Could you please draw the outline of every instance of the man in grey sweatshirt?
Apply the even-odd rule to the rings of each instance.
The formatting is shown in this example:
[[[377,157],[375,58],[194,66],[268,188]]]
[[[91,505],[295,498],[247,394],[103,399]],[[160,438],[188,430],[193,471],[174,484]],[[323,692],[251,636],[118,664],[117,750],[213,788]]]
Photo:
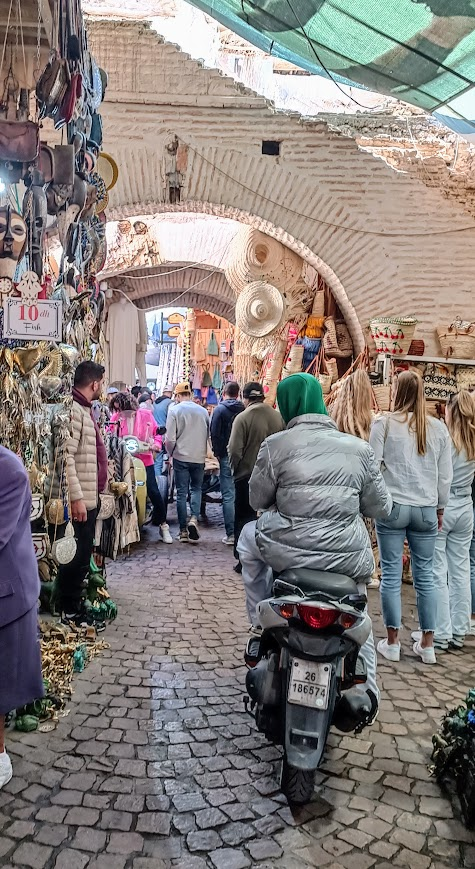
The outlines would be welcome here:
[[[177,511],[180,528],[180,542],[197,543],[199,539],[198,520],[201,503],[201,495],[209,433],[209,417],[205,408],[193,402],[189,382],[184,382],[177,385],[175,392],[177,404],[169,407],[165,445],[166,451],[173,460],[173,464],[177,494]],[[187,517],[187,498],[190,487],[191,491],[190,505],[191,509],[191,517],[189,523]]]

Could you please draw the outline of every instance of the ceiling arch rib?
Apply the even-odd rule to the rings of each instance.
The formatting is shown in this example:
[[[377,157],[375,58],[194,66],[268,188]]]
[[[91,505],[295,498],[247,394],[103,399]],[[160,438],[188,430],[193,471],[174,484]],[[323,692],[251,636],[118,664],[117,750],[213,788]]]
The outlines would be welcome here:
[[[190,266],[183,268],[183,263],[168,263],[157,267],[136,269],[108,278],[109,288],[124,292],[140,309],[168,306],[176,302],[177,306],[203,308],[225,318],[231,322],[235,322],[235,295],[222,271]]]

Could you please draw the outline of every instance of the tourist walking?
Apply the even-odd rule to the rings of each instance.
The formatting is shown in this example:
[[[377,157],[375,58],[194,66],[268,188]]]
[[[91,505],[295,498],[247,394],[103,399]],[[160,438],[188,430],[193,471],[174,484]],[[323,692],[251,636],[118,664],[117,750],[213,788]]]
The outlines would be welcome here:
[[[32,540],[30,520],[31,508],[31,493],[27,473],[20,459],[4,447],[0,445],[0,590],[1,596],[0,619],[0,789],[12,779],[12,763],[5,749],[4,736],[5,716],[17,708],[43,697],[44,691],[41,668],[41,658],[38,637],[38,600],[40,589],[38,567]]]
[[[443,522],[436,541],[433,571],[437,597],[437,614],[434,647],[442,652],[450,647],[459,649],[463,647],[466,634],[470,633],[470,623],[472,608],[470,572],[470,549],[473,531],[473,506],[471,492],[475,470],[475,397],[466,389],[450,397],[446,407],[446,421],[451,441],[453,476],[448,503],[444,512]]]
[[[200,539],[198,521],[201,505],[202,488],[209,435],[209,417],[206,409],[193,403],[189,382],[184,382],[176,385],[175,394],[177,402],[171,406],[168,413],[165,446],[168,455],[172,458],[177,496],[177,511],[180,529],[179,538],[181,542],[197,543]],[[187,500],[190,489],[190,502],[191,516],[189,522],[187,515]]]
[[[387,660],[400,661],[401,597],[402,567],[404,541],[408,540],[420,625],[422,632],[421,638],[414,641],[413,651],[427,664],[437,663],[433,643],[437,611],[437,596],[433,575],[433,560],[438,531],[442,526],[444,510],[448,502],[452,477],[452,466],[449,435],[443,422],[428,416],[422,378],[414,371],[405,371],[398,377],[393,413],[376,419],[372,425],[370,442],[394,503],[389,519],[376,521],[376,527],[382,576],[381,581],[381,597],[384,623],[387,630],[387,638],[378,642],[378,650]]]
[[[249,503],[249,481],[262,443],[268,436],[283,430],[284,424],[281,415],[269,405],[264,403],[264,393],[262,385],[257,382],[248,382],[243,389],[243,402],[246,409],[234,419],[228,446],[229,463],[233,474],[235,489],[234,553],[239,563],[235,566],[236,572],[241,572],[237,545],[241,531],[246,523],[256,519],[256,513]]]
[[[215,409],[210,421],[210,430],[213,453],[219,461],[220,477],[220,489],[222,497],[223,515],[226,535],[222,542],[227,545],[234,545],[234,522],[235,512],[234,508],[235,488],[227,450],[233,424],[236,416],[244,410],[244,404],[239,399],[239,385],[235,382],[230,382],[226,384],[222,401]]]
[[[356,581],[362,594],[366,594],[366,585],[373,572],[374,561],[370,542],[361,514],[375,518],[384,518],[390,515],[392,500],[370,447],[364,440],[338,431],[335,422],[328,416],[320,384],[316,378],[304,373],[290,376],[279,384],[277,392],[278,404],[287,429],[270,437],[262,444],[250,481],[250,502],[255,511],[263,511],[259,519],[245,526],[238,543],[249,616],[252,626],[257,627],[256,605],[271,594],[273,571],[304,568],[347,575]],[[360,651],[366,663],[368,679],[362,690],[367,690],[372,704],[371,720],[376,714],[379,694],[376,682],[376,658],[372,634]]]
[[[164,388],[162,395],[155,399],[153,404],[152,411],[158,427],[160,435],[164,436],[166,431],[167,420],[169,409],[172,404],[173,388],[170,384]],[[163,466],[165,455],[165,451],[164,448],[155,455],[155,472],[156,476],[160,476],[163,471]]]
[[[358,369],[343,380],[331,412],[332,417],[340,431],[350,434],[369,442],[371,425],[375,415],[373,409],[373,391],[369,377],[365,369]],[[377,547],[375,531],[374,520],[366,518],[365,522],[373,550]],[[375,565],[375,570],[367,588],[379,588],[380,584]]]
[[[146,452],[137,453],[135,457],[142,461],[145,467],[147,480],[147,494],[153,508],[151,519],[152,524],[159,526],[161,537],[164,543],[172,544],[173,540],[167,522],[167,506],[158,488],[154,467],[154,459],[155,453],[162,449],[162,439],[157,433],[157,425],[151,410],[146,407],[147,396],[139,408],[136,400],[131,394],[121,393],[120,398],[121,410],[111,415],[110,426],[121,438],[132,435],[151,448]]]
[[[65,619],[81,625],[85,616],[82,605],[83,584],[89,569],[93,546],[99,496],[106,488],[108,476],[108,463],[106,450],[99,429],[92,416],[92,404],[100,395],[105,371],[104,367],[92,361],[84,361],[76,367],[73,390],[72,419],[72,433],[66,445],[66,473],[71,505],[71,517],[77,544],[76,554],[71,562],[59,566],[56,582],[56,592],[57,604]],[[64,535],[66,523],[49,530],[57,540]]]

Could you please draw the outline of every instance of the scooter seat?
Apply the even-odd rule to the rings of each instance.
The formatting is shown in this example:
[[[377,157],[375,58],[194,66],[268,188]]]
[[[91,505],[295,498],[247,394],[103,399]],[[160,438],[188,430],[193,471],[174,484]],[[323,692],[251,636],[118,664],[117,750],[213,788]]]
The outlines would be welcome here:
[[[358,589],[355,581],[348,576],[336,573],[318,571],[302,568],[300,569],[289,569],[279,574],[278,579],[291,585],[297,586],[303,592],[309,595],[321,592],[332,595],[339,599],[349,595],[354,595],[358,594]]]

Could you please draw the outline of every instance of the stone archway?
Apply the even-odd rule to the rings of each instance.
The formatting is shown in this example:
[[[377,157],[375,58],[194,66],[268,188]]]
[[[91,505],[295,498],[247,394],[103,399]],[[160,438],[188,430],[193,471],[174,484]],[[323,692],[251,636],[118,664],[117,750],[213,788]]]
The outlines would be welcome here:
[[[161,202],[152,202],[137,206],[124,206],[113,208],[109,213],[109,220],[125,220],[142,215],[166,214],[205,215],[221,218],[254,227],[285,245],[296,253],[322,276],[331,290],[348,326],[356,353],[362,352],[365,345],[364,333],[353,306],[343,285],[332,268],[305,244],[280,227],[258,216],[234,207],[205,201],[187,201],[177,204],[169,204]],[[158,291],[151,289],[147,295],[156,296]],[[127,281],[127,272],[122,272],[122,280]],[[144,278],[147,272],[146,268],[141,270]],[[149,271],[156,270],[156,265],[150,267]],[[174,264],[167,260],[167,266]]]

